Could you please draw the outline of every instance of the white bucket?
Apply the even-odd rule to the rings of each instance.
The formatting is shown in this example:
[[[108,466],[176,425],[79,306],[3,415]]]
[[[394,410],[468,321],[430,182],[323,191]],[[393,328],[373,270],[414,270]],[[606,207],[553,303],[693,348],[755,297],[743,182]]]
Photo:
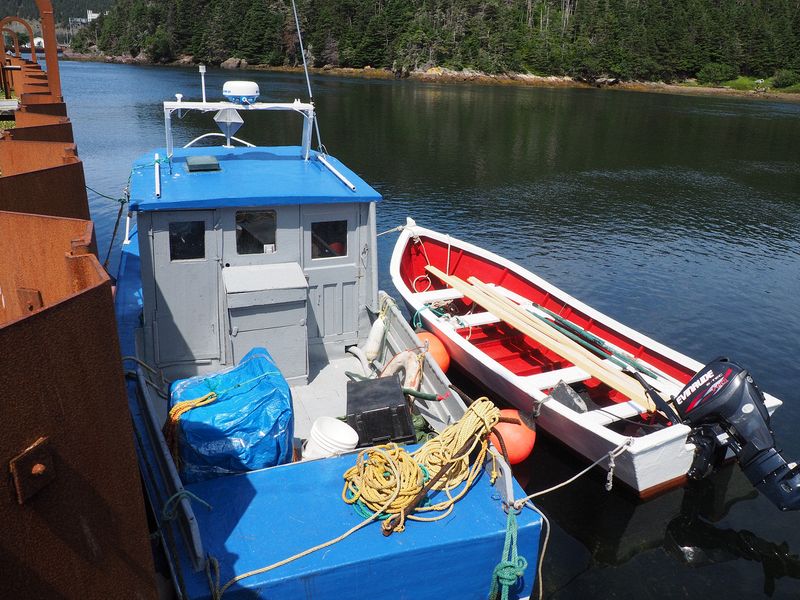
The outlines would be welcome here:
[[[323,416],[316,419],[313,424],[307,441],[303,449],[302,460],[310,460],[338,455],[354,449],[358,443],[358,433],[351,427],[345,423],[332,417]]]

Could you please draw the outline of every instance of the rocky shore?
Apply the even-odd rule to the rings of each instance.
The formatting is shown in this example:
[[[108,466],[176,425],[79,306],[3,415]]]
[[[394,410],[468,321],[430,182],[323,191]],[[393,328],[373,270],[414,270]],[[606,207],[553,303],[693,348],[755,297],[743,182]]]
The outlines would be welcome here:
[[[310,68],[311,73],[331,76],[379,79],[405,79],[435,83],[465,83],[489,85],[514,85],[555,88],[605,88],[629,91],[689,95],[727,96],[778,101],[800,102],[800,93],[790,93],[743,91],[722,87],[712,87],[699,85],[694,81],[682,83],[672,83],[641,81],[624,81],[611,77],[601,77],[591,80],[583,80],[565,76],[541,76],[525,73],[490,74],[472,70],[457,71],[441,67],[433,67],[422,70],[394,70],[367,66],[363,68],[346,68],[327,65],[321,68]],[[66,51],[64,59],[124,64],[146,65],[157,64],[168,66],[188,67],[196,64],[191,56],[183,56],[174,61],[154,63],[144,52],[138,55],[108,56],[100,52],[83,54]],[[276,67],[258,64],[249,64],[245,59],[229,58],[218,65],[223,69],[297,73],[302,72],[302,67]]]

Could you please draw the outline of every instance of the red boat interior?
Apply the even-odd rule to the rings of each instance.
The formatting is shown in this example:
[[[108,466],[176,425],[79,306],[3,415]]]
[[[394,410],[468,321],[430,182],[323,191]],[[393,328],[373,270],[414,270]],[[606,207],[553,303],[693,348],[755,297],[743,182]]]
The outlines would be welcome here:
[[[411,239],[401,260],[400,271],[404,284],[414,291],[421,292],[447,288],[445,284],[425,271],[426,265],[431,264],[464,280],[473,276],[488,284],[495,284],[519,295],[569,320],[589,332],[626,351],[635,358],[646,362],[683,383],[688,382],[695,373],[682,365],[596,321],[512,271],[483,257],[423,236],[419,240]],[[570,367],[571,363],[510,326],[501,321],[462,327],[456,331],[482,352],[520,377]],[[581,382],[592,400],[600,406],[627,400],[625,396],[593,378]],[[467,298],[458,298],[449,302],[443,309],[454,315],[465,315],[485,311]]]

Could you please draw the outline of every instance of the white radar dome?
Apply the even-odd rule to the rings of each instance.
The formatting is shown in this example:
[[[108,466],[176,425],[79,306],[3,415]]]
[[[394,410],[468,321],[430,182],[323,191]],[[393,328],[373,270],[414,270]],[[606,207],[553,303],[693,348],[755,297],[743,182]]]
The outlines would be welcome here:
[[[225,98],[234,103],[239,104],[254,104],[260,95],[259,85],[255,82],[249,81],[226,81],[223,86],[223,94]]]

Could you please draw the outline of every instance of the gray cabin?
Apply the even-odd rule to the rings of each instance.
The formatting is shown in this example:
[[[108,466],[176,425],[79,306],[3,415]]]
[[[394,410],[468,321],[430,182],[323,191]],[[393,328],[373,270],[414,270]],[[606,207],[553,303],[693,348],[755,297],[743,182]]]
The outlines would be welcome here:
[[[142,289],[142,321],[138,344],[146,361],[162,370],[168,378],[182,378],[235,365],[253,346],[266,346],[289,383],[302,384],[325,363],[366,338],[371,324],[366,308],[377,310],[377,284],[375,204],[381,196],[349,169],[329,155],[316,161],[317,153],[303,146],[258,148],[211,147],[175,149],[167,162],[149,154],[135,164],[131,184],[131,209],[137,213]]]

